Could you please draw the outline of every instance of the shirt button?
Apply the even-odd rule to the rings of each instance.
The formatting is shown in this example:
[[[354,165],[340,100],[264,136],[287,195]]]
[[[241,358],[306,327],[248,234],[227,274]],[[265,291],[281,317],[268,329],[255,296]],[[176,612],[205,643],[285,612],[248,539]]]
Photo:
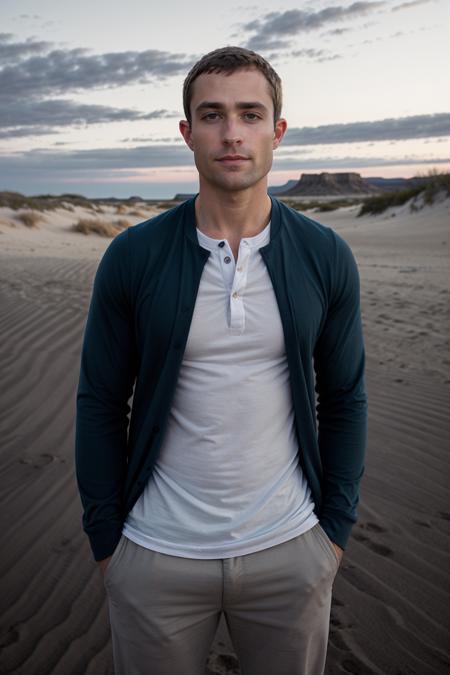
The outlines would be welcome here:
[[[237,268],[237,271],[240,272],[243,270],[243,267],[241,266]]]
[[[228,264],[231,262],[231,258],[228,256],[227,255],[224,259],[224,261],[227,265]]]
[[[237,291],[233,292],[232,296],[235,300],[236,299],[239,297],[237,292],[235,292]]]

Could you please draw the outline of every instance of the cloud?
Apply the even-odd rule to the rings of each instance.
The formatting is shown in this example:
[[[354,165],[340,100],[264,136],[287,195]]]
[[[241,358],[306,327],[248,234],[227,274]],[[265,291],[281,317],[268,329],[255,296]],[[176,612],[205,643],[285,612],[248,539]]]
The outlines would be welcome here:
[[[278,50],[282,50],[289,47],[290,42],[286,39],[277,39],[273,37],[269,39],[263,34],[257,34],[248,40],[245,46],[249,49],[256,51],[266,51],[268,48]]]
[[[15,62],[32,54],[39,54],[47,51],[51,47],[51,43],[44,41],[38,41],[33,38],[30,38],[23,42],[12,42],[14,35],[10,33],[0,33],[0,64],[4,64],[11,61]]]
[[[266,50],[272,48],[284,48],[290,45],[288,35],[292,38],[300,33],[321,29],[333,23],[345,20],[350,20],[368,15],[386,7],[386,0],[381,1],[355,2],[348,6],[330,6],[318,11],[313,11],[294,9],[281,12],[270,12],[260,19],[256,19],[241,25],[241,29],[248,33],[255,33],[248,40],[247,46],[253,49],[258,48]]]
[[[347,123],[288,129],[282,145],[323,145],[341,143],[349,143],[370,141],[403,140],[442,136],[450,136],[450,113],[437,113],[428,115],[419,115],[400,118],[392,118],[375,121]]]
[[[121,142],[126,143],[181,143],[183,142],[181,138],[179,139],[175,137],[132,137],[126,138],[121,139]]]
[[[30,127],[20,127],[12,128],[0,129],[0,139],[7,139],[27,137],[34,136],[39,136],[59,133],[58,131],[50,127],[42,126],[32,126]]]
[[[54,127],[75,126],[112,122],[158,119],[176,117],[179,113],[162,109],[152,111],[147,113],[125,108],[117,108],[100,105],[84,104],[68,100],[54,99],[41,101],[24,101],[12,102],[7,106],[0,108],[0,128],[9,129],[12,136],[39,135],[45,132],[39,131],[40,128],[47,128],[47,133],[51,133]],[[24,131],[23,127],[28,127],[28,134]]]
[[[341,35],[345,33],[349,32],[353,30],[353,28],[349,27],[345,27],[341,28],[337,28],[326,32],[325,35]]]
[[[193,153],[183,144],[159,144],[161,145],[139,146],[132,148],[112,148],[65,151],[46,150],[38,149],[29,151],[5,154],[0,157],[0,171],[3,166],[8,168],[8,174],[24,171],[31,172],[43,170],[54,172],[74,173],[78,172],[112,170],[117,172],[131,169],[182,166],[193,165]]]
[[[25,41],[15,41],[11,33],[0,33],[0,115],[0,138],[14,138],[52,133],[59,127],[84,125],[98,123],[157,119],[179,116],[177,112],[161,109],[146,113],[130,109],[77,103],[71,100],[54,98],[57,94],[71,92],[84,91],[95,88],[115,87],[185,73],[193,58],[183,54],[174,54],[157,50],[149,50],[142,52],[122,52],[93,55],[83,49],[55,50],[53,44],[31,38]]]
[[[326,170],[351,169],[355,170],[372,167],[405,166],[418,165],[418,164],[435,166],[444,165],[450,166],[450,157],[444,158],[436,158],[424,157],[417,155],[406,157],[403,155],[395,158],[346,156],[340,157],[333,156],[309,157],[295,157],[275,159],[273,166],[273,171],[285,171],[289,170],[302,172],[306,170]]]
[[[410,0],[412,1],[405,2],[400,5],[393,7],[391,11],[395,12],[396,11],[408,9],[417,6],[430,3],[430,2],[434,2],[434,0]]]
[[[334,60],[342,57],[338,54],[332,54],[323,49],[306,48],[297,50],[290,52],[290,56],[297,59],[311,59],[320,62]]]
[[[194,57],[185,54],[162,51],[153,49],[140,52],[133,51],[98,54],[90,54],[86,49],[53,49],[47,53],[31,56],[16,63],[4,65],[0,70],[0,99],[40,97],[89,89],[121,86],[185,74]],[[7,42],[2,45],[10,50],[16,48],[18,56],[22,56],[27,43],[11,43]]]

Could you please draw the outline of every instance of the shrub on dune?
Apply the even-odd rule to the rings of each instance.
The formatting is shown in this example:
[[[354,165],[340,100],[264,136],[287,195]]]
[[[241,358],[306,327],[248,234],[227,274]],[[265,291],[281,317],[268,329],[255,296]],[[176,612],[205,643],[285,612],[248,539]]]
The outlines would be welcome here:
[[[91,234],[96,234],[100,236],[113,238],[121,231],[129,226],[129,222],[125,219],[119,219],[114,222],[104,221],[106,220],[82,218],[71,227],[75,231],[86,235]]]
[[[427,176],[420,176],[415,179],[417,183],[408,188],[378,195],[365,200],[358,214],[360,216],[367,214],[377,215],[382,213],[391,207],[402,206],[411,200],[410,208],[412,212],[419,209],[424,205],[432,205],[440,194],[446,197],[450,197],[450,174],[440,174],[433,171]]]
[[[32,210],[27,211],[22,211],[16,214],[16,219],[23,223],[26,226],[32,228],[37,227],[38,222],[42,220],[43,218],[42,214]]]
[[[127,219],[121,218],[114,221],[114,225],[120,229],[126,229],[130,226],[130,222]]]
[[[142,218],[146,218],[147,216],[147,215],[144,211],[137,209],[133,209],[135,210],[130,211],[128,215],[133,217]]]

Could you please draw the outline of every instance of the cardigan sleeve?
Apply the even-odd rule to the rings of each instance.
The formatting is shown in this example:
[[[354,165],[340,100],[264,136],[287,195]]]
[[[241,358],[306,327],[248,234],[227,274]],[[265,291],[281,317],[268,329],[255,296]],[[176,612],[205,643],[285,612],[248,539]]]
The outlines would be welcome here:
[[[360,306],[360,287],[357,266],[349,246],[337,235],[333,233],[335,255],[331,276],[330,300],[325,321],[314,351],[314,365],[316,376],[318,439],[323,471],[322,486],[322,503],[319,516],[320,522],[330,539],[344,549],[351,529],[357,518],[356,510],[359,492],[359,483],[363,473],[367,430],[367,400],[364,381],[364,365],[365,361]]]
[[[136,355],[129,287],[128,231],[113,240],[101,261],[96,274],[83,344],[77,402],[76,436],[75,451],[77,478],[83,509],[83,526],[89,537],[95,559],[99,560],[111,555],[121,535],[123,520],[122,498],[127,459],[127,440],[129,404],[136,374]]]

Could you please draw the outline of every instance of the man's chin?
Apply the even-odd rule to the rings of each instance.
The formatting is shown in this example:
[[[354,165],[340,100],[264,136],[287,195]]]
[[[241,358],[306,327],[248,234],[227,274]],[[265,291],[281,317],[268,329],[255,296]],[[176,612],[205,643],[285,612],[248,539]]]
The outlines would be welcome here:
[[[226,176],[222,176],[209,181],[211,183],[216,187],[225,191],[235,192],[244,191],[253,188],[262,181],[265,177],[247,176],[234,172],[230,173]]]

